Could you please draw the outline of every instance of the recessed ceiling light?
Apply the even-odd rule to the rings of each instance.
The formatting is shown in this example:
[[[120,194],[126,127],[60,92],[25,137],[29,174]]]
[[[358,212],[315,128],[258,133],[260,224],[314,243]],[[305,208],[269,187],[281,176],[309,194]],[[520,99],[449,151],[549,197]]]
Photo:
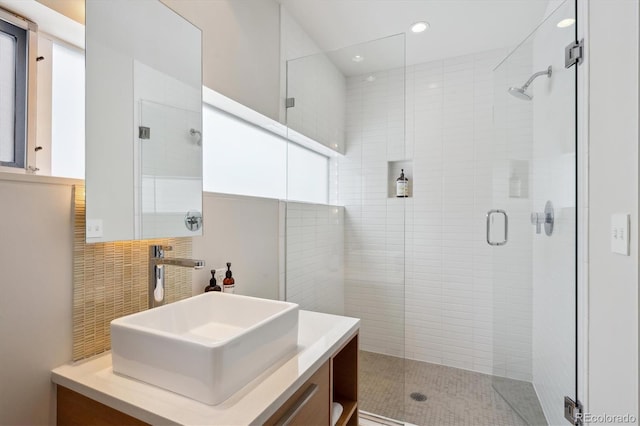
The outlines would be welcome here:
[[[356,55],[352,57],[352,59],[353,61],[358,63],[364,61],[364,57],[360,55]]]
[[[575,23],[575,19],[571,18],[567,18],[560,21],[557,25],[558,28],[566,28],[571,26]]]
[[[411,31],[414,33],[419,33],[423,32],[429,28],[430,24],[429,23],[424,21],[419,21],[421,22],[414,23],[411,27]]]
[[[364,79],[366,80],[364,81],[368,82],[372,82],[376,80],[376,77],[374,75],[370,75]]]

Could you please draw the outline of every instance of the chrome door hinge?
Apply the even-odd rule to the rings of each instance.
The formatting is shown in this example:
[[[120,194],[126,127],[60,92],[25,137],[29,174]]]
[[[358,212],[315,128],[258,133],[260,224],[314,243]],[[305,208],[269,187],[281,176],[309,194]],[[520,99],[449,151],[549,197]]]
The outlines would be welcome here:
[[[565,51],[565,68],[569,68],[575,64],[580,64],[583,62],[584,50],[584,39],[573,42],[566,46]]]
[[[286,98],[285,107],[287,108],[291,108],[295,107],[295,98],[291,97],[292,98]]]
[[[583,426],[583,407],[579,400],[575,401],[565,395],[564,402],[564,416],[572,425],[577,426]]]

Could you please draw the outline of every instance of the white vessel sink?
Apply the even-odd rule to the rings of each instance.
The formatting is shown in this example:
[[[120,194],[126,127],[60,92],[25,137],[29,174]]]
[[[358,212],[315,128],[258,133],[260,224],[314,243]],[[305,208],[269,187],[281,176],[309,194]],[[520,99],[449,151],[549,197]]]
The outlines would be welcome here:
[[[201,295],[117,319],[111,322],[113,372],[131,377],[211,405],[219,404],[278,361],[294,353],[297,347],[298,327],[298,304],[213,292],[209,292]]]

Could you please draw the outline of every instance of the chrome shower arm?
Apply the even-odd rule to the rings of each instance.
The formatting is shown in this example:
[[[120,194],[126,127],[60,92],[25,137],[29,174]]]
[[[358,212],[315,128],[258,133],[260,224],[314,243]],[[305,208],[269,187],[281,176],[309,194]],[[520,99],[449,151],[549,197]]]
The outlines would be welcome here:
[[[552,66],[549,66],[547,70],[534,73],[527,81],[522,87],[522,89],[526,91],[526,90],[536,78],[545,75],[550,78],[552,75]]]

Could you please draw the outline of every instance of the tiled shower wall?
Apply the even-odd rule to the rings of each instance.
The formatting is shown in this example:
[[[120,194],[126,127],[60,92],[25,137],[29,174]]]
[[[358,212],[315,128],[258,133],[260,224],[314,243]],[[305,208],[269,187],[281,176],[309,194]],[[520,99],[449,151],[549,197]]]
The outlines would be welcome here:
[[[116,318],[148,309],[148,246],[154,244],[170,245],[174,248],[167,256],[191,258],[192,238],[178,238],[154,240],[123,241],[119,242],[85,244],[85,193],[84,186],[76,185],[74,191],[73,264],[73,357],[74,361],[101,353],[110,349],[110,322]],[[189,297],[192,295],[191,270],[187,268],[167,268],[165,278],[166,282],[165,297],[168,303]]]
[[[286,300],[300,305],[301,309],[344,315],[344,208],[326,205],[286,202],[286,212],[281,208],[281,214],[286,214],[286,232],[284,237],[286,241]]]
[[[493,145],[493,89],[496,77],[492,70],[509,51],[498,50],[411,66],[406,69],[376,73],[374,82],[367,81],[360,76],[349,78],[347,86],[347,144],[345,157],[340,159],[339,200],[345,207],[345,314],[362,318],[362,349],[494,374],[494,345],[507,340],[505,336],[495,339],[494,302],[501,300],[509,318],[517,318],[517,329],[509,328],[505,333],[520,333],[516,353],[528,359],[518,359],[519,370],[495,373],[531,379],[531,302],[530,243],[525,240],[508,248],[509,271],[515,272],[500,282],[510,290],[499,296],[494,290],[494,256],[496,252],[485,242],[485,214],[491,208],[505,208],[505,192],[509,177],[493,171],[509,169],[510,151]],[[411,168],[412,196],[406,200],[388,197],[388,179],[395,180],[397,176],[389,174],[388,161],[408,160]],[[523,62],[520,74],[505,75],[501,85],[521,83],[529,76],[531,56],[525,54],[519,60]],[[531,142],[531,123],[523,126],[518,136],[524,144]],[[517,111],[531,107],[514,99],[510,107]],[[529,152],[519,152],[517,160],[528,161]],[[520,205],[528,207],[528,200],[516,200]]]
[[[403,160],[406,156],[404,107],[405,99],[405,74],[403,69],[376,73],[373,83],[360,76],[349,78],[347,84],[347,143],[345,156],[339,159],[339,203],[345,207],[345,315],[361,318],[361,349],[404,357],[404,307],[405,209],[408,204],[407,200],[389,197],[387,181],[388,160]]]

